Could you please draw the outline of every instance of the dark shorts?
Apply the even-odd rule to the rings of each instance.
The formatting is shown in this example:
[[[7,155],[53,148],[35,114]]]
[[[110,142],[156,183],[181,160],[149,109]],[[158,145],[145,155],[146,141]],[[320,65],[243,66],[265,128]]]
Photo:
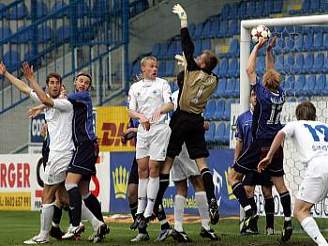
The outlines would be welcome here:
[[[260,185],[269,187],[273,185],[271,181],[271,177],[269,172],[267,171],[260,173],[255,172],[251,171],[253,172],[249,172],[245,175],[242,183],[245,185],[252,186]]]
[[[257,172],[257,165],[259,164],[260,160],[264,158],[268,152],[270,148],[271,144],[273,140],[254,140],[246,151],[238,158],[234,164],[233,168],[238,172],[246,175],[247,173],[252,172]],[[283,148],[280,146],[278,150],[274,156],[271,163],[267,168],[267,172],[268,172],[270,176],[275,176],[279,177],[284,175],[283,164],[284,155],[283,154]]]
[[[96,168],[95,166],[99,151],[99,148],[97,142],[93,142],[89,141],[91,142],[86,142],[76,147],[76,150],[75,150],[71,161],[68,167],[67,172],[75,173],[80,174],[87,177],[92,176],[96,174]]]
[[[131,167],[130,170],[128,182],[128,184],[138,184],[139,182],[138,170],[138,166],[137,161],[135,156]]]
[[[204,120],[202,116],[197,114],[190,113],[182,111],[175,111],[170,122],[170,126],[172,131],[171,134],[167,151],[167,157],[173,158],[181,153],[183,143],[186,143],[187,150],[189,155],[191,159],[204,158],[209,156],[205,140]]]

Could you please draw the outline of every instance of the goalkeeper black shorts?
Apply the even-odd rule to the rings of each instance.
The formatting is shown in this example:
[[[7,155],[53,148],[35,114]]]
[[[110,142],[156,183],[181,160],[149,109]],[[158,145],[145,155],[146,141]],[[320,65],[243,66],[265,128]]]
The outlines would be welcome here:
[[[167,157],[173,158],[181,153],[183,143],[186,143],[187,150],[189,155],[191,159],[204,158],[209,156],[205,140],[204,119],[200,114],[196,114],[178,110],[173,113],[170,123],[171,130],[172,130],[168,146],[167,153]]]

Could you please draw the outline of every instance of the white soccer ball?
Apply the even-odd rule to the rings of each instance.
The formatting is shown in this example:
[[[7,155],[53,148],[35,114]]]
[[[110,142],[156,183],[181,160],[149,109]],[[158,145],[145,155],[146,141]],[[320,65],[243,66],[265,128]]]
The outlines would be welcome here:
[[[256,43],[258,42],[260,37],[266,38],[270,38],[271,34],[269,28],[264,25],[259,25],[256,27],[252,28],[251,33],[252,40],[255,44]]]

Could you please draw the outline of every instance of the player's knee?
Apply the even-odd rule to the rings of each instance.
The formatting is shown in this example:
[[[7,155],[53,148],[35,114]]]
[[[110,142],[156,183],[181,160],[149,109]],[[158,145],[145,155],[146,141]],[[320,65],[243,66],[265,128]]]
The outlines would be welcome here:
[[[188,181],[185,180],[181,181],[175,182],[176,190],[176,194],[179,195],[186,197],[187,195],[187,182]]]
[[[262,187],[262,192],[265,199],[273,198],[272,197],[272,185],[271,187],[263,186]]]
[[[192,176],[194,177],[190,177],[191,182],[193,186],[195,192],[205,191],[205,190],[202,178],[200,177],[202,176]]]
[[[136,202],[137,200],[138,192],[137,187],[139,187],[135,184],[130,184],[128,185],[127,194],[128,200],[130,204]]]
[[[138,167],[138,174],[139,178],[144,179],[149,177],[149,172],[148,168],[144,168]]]
[[[152,165],[151,167],[150,165],[149,172],[149,176],[152,177],[159,177],[160,170],[159,165]]]
[[[253,186],[245,185],[244,187],[247,197],[253,197],[254,195],[254,187]]]
[[[54,202],[55,200],[55,190],[51,189],[44,189],[42,193],[42,203],[45,204],[50,204]]]
[[[230,186],[231,184],[231,186],[235,184],[236,183],[241,181],[241,175],[240,175],[232,168],[228,170],[228,181]]]

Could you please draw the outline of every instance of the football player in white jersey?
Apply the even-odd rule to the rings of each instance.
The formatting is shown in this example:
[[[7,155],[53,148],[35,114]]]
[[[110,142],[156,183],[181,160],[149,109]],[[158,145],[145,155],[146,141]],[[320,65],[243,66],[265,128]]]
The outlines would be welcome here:
[[[48,123],[48,127],[51,140],[49,158],[45,171],[44,180],[44,187],[42,195],[41,222],[40,234],[23,243],[31,244],[44,243],[49,242],[48,235],[54,211],[53,203],[55,199],[55,194],[57,190],[65,192],[65,188],[63,184],[66,176],[66,169],[72,157],[74,147],[72,139],[72,130],[71,123],[73,115],[73,106],[65,99],[58,99],[62,82],[60,75],[52,73],[47,76],[46,82],[48,89],[48,93],[53,101],[53,105],[45,113],[45,117]],[[6,78],[23,93],[30,96],[35,101],[42,103],[35,92],[26,84],[9,73],[6,69],[5,65],[1,62],[0,67],[0,74]],[[60,135],[65,140],[61,141]]]
[[[307,168],[305,172],[304,178],[299,188],[294,207],[294,215],[300,223],[306,233],[320,246],[328,246],[327,242],[321,233],[314,219],[310,214],[310,211],[314,204],[322,200],[327,196],[328,190],[328,170],[327,166],[328,160],[328,124],[316,121],[316,107],[309,101],[305,101],[297,106],[296,111],[296,115],[297,121],[288,122],[278,133],[275,137],[273,142],[267,155],[258,165],[258,171],[261,172],[270,164],[274,154],[283,143],[285,138],[291,138],[297,150],[297,153],[300,158],[300,160]]]
[[[138,202],[137,217],[130,229],[145,228],[151,217],[153,212],[154,205],[157,195],[159,187],[159,176],[160,162],[165,160],[167,147],[171,131],[170,127],[165,121],[167,117],[167,113],[173,110],[173,105],[171,97],[171,90],[167,81],[157,77],[158,65],[157,59],[152,56],[146,56],[141,61],[141,68],[143,75],[143,79],[133,84],[130,88],[128,97],[129,103],[129,115],[131,118],[138,119],[140,123],[137,133],[138,135],[136,147],[136,157],[138,165],[139,182],[138,189]]]
[[[74,145],[72,138],[72,130],[73,108],[72,104],[66,98],[59,98],[61,89],[62,82],[61,75],[54,73],[50,73],[47,77],[46,82],[49,96],[39,87],[35,88],[36,81],[34,77],[33,70],[29,68],[28,64],[23,64],[23,71],[26,78],[30,81],[36,92],[31,89],[28,85],[8,72],[4,64],[0,62],[0,74],[6,78],[19,90],[26,95],[30,96],[34,101],[45,104],[46,107],[45,116],[48,126],[49,135],[51,140],[50,145],[49,159],[45,168],[44,180],[44,187],[42,195],[41,222],[40,229],[40,233],[31,239],[23,242],[27,244],[49,243],[49,232],[54,211],[54,204],[56,191],[60,193],[60,197],[63,199],[62,203],[67,204],[67,195],[64,184],[66,176],[66,171],[73,155]],[[82,209],[84,217],[95,224],[100,223],[90,211],[83,204]]]

